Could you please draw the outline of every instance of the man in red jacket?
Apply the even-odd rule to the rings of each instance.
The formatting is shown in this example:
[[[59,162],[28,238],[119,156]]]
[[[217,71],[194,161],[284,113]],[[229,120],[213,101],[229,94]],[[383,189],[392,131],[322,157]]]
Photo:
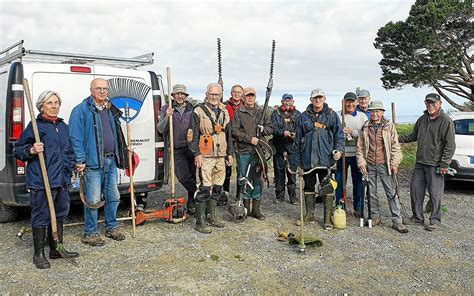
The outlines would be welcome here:
[[[232,120],[234,112],[240,107],[242,103],[243,87],[240,85],[234,85],[231,89],[231,96],[225,104],[225,106],[229,114],[231,120]],[[221,200],[219,201],[219,205],[225,205],[227,202],[230,189],[230,180],[232,173],[232,166],[226,166],[226,175],[222,193]],[[238,197],[236,194],[236,200]]]

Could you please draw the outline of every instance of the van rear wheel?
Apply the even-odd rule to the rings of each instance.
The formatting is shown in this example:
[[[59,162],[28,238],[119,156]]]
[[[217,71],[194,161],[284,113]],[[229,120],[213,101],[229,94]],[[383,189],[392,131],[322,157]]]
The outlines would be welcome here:
[[[5,223],[15,221],[18,215],[18,208],[5,205],[2,203],[0,203],[0,223]]]

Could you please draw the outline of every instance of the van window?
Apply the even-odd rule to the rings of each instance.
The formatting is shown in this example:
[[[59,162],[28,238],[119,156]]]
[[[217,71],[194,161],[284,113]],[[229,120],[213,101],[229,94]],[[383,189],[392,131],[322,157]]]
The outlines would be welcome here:
[[[454,121],[455,129],[455,134],[462,135],[474,135],[474,119],[461,119],[463,120],[458,120]]]

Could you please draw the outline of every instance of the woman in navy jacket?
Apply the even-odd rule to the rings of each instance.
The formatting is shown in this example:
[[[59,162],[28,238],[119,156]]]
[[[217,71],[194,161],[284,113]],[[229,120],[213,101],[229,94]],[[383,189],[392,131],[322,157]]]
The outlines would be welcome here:
[[[49,181],[56,214],[59,244],[63,244],[63,223],[69,211],[69,189],[74,161],[74,153],[70,144],[68,126],[58,115],[61,103],[61,99],[58,93],[51,91],[44,91],[37,100],[36,106],[40,113],[37,117],[37,124],[41,142],[36,144],[31,121],[16,143],[14,151],[16,158],[27,163],[26,172],[26,185],[30,192],[30,200],[34,250],[33,263],[40,269],[50,268],[50,264],[44,254],[44,249],[47,235],[50,249],[49,258],[53,259],[62,258],[52,237],[48,204],[38,156],[38,153],[43,152]],[[65,251],[61,253],[67,257],[78,257],[79,253]]]

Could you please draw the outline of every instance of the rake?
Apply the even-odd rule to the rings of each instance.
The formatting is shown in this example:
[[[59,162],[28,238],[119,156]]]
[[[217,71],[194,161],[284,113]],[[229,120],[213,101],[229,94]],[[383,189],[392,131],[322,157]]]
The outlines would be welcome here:
[[[109,87],[109,100],[113,103],[115,107],[125,110],[126,106],[127,106],[131,109],[135,110],[135,114],[129,118],[129,122],[133,120],[138,116],[144,101],[148,94],[151,89],[150,86],[140,81],[134,79],[124,78],[114,78],[108,79]],[[126,121],[126,117],[121,116],[122,120]]]
[[[108,80],[109,86],[109,99],[115,107],[124,109],[126,117],[122,116],[120,117],[126,122],[127,136],[128,157],[130,185],[131,210],[132,216],[132,238],[136,236],[135,205],[134,183],[133,176],[134,172],[132,164],[131,136],[130,129],[130,123],[139,113],[145,99],[151,88],[151,87],[142,82],[133,79],[123,78],[113,78]],[[130,108],[136,111],[134,115],[130,117]]]

